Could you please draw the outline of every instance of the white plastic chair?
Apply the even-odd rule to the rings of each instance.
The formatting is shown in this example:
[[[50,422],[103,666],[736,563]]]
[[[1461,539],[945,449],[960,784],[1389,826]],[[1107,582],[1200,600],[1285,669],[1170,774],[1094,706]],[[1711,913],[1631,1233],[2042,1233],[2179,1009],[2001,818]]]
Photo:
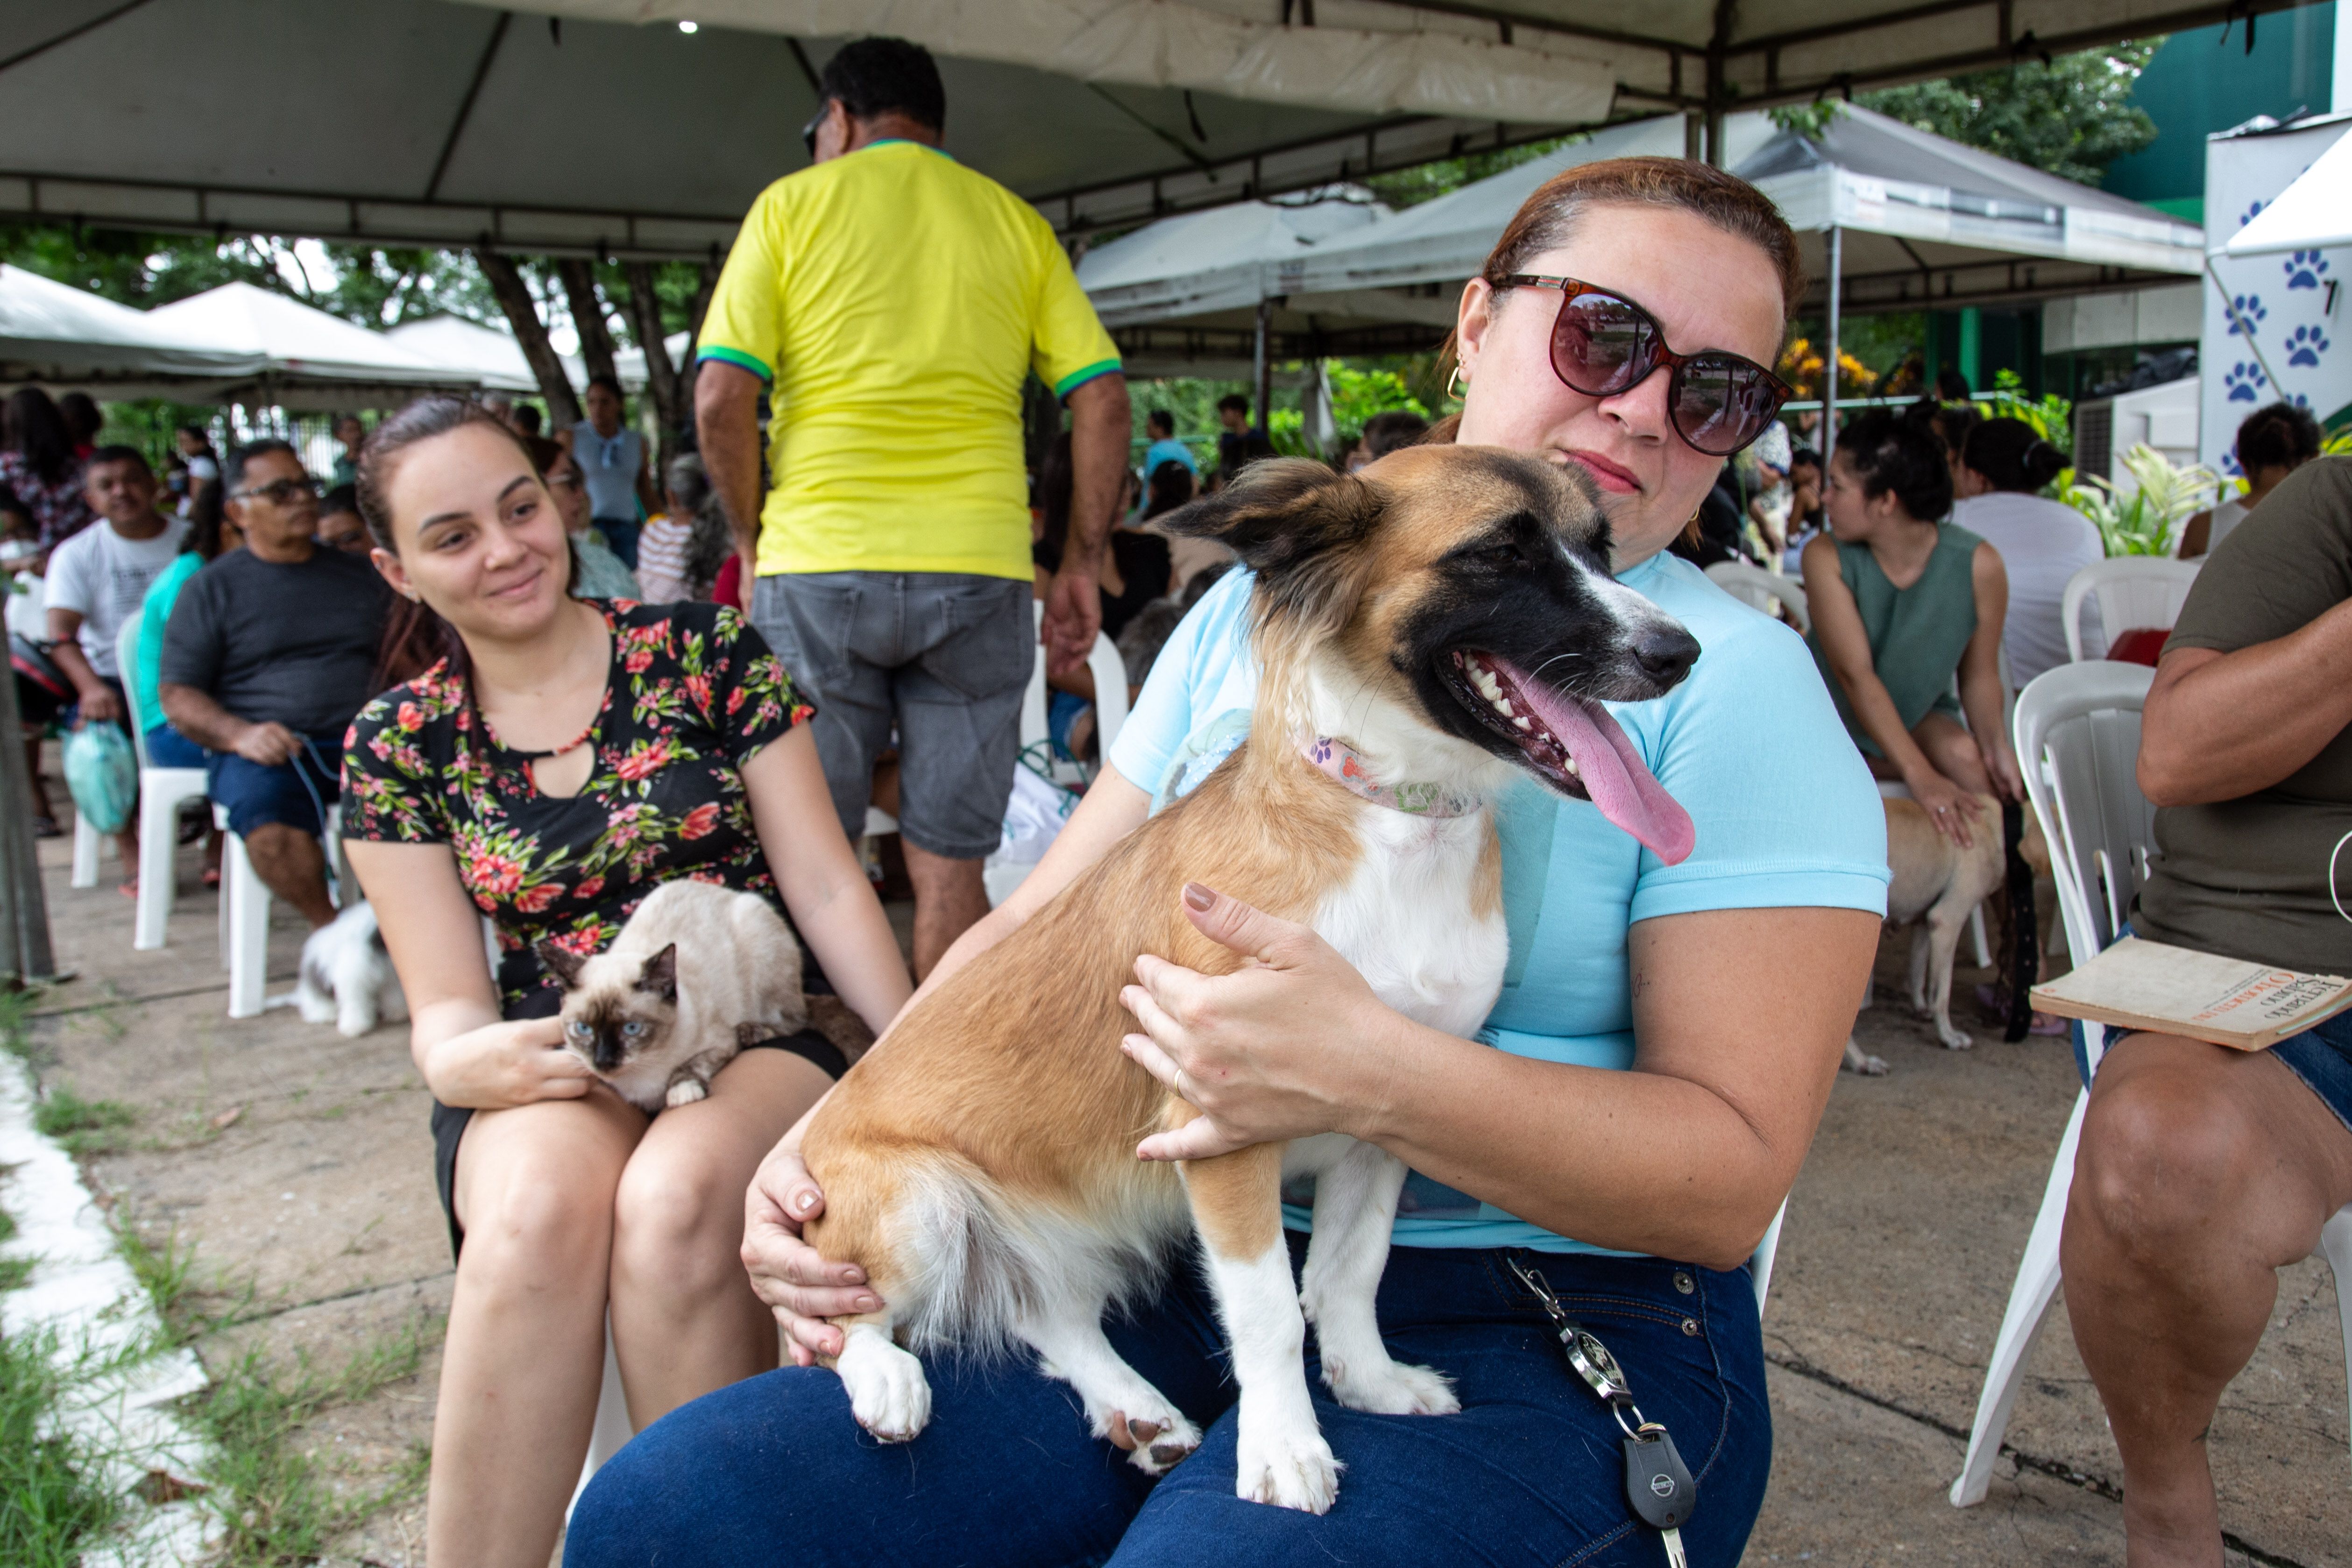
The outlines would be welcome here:
[[[206,770],[200,768],[151,766],[145,747],[145,733],[163,717],[139,709],[135,678],[141,619],[134,616],[124,624],[117,642],[118,668],[122,672],[131,732],[140,769],[138,891],[134,926],[134,950],[153,950],[164,947],[167,921],[175,896],[175,861],[178,807],[188,799],[205,796]]]
[[[1787,1203],[1785,1199],[1754,1252],[1749,1263],[1759,1318],[1764,1310],[1780,1241],[1787,1213]]]
[[[2125,556],[2099,560],[2082,569],[2069,580],[2062,602],[2062,621],[2071,662],[2084,661],[2079,611],[2085,597],[2095,600],[2108,645],[2127,631],[2142,628],[2170,628],[2175,623],[2202,563],[2148,556]]]
[[[102,854],[113,852],[105,837],[99,834],[86,816],[77,810],[74,827],[69,886],[78,889],[97,886],[99,863]]]
[[[1129,712],[1128,683],[1124,661],[1113,641],[1098,633],[1087,662],[1096,688],[1095,710],[1100,755],[1106,756]],[[1024,752],[1049,741],[1046,653],[1041,643],[1023,701],[1018,741]],[[1087,776],[1076,763],[1052,763],[1054,782],[1067,784],[1085,783]],[[1035,621],[1042,628],[1043,605],[1037,602],[1033,607]]]
[[[1772,614],[1775,601],[1787,611],[1801,633],[1810,630],[1809,604],[1804,588],[1797,580],[1776,574],[1745,561],[1727,561],[1705,568],[1705,575],[1734,596],[1768,616]]]
[[[227,809],[215,805],[215,825],[226,831],[220,889],[222,962],[230,973],[228,1016],[235,1019],[257,1016],[266,1010],[268,927],[272,895],[252,866],[242,837],[228,829]],[[329,806],[321,842],[329,871],[329,897],[341,904],[341,868],[339,804]]]
[[[2142,665],[2099,660],[2057,667],[2030,683],[2019,698],[2013,730],[2021,770],[2048,840],[2063,925],[2073,963],[2082,964],[2113,942],[2147,871],[2153,843],[2153,810],[2137,785],[2139,715],[2155,672]],[[2089,1091],[2079,1091],[2056,1154],[1988,1366],[1962,1470],[1949,1491],[1955,1508],[1982,1501],[2030,1354],[2061,1283],[2060,1242]],[[2336,1274],[2347,1367],[2352,1357],[2352,1207],[2347,1207],[2324,1227],[2320,1248]],[[2105,1029],[2084,1022],[2087,1060],[2094,1074],[2104,1053]]]

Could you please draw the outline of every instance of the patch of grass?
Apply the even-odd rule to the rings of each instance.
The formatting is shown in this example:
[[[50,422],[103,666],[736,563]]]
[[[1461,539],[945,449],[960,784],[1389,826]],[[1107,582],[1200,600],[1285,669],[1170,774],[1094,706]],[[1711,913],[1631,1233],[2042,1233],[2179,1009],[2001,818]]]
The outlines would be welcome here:
[[[194,1256],[193,1248],[182,1246],[176,1229],[166,1234],[159,1250],[135,1225],[118,1215],[116,1246],[138,1281],[148,1293],[163,1325],[168,1344],[175,1346],[193,1337],[194,1327],[186,1321],[185,1300],[191,1291]]]
[[[27,1028],[29,1015],[40,994],[39,988],[0,989],[0,1049],[21,1058],[29,1058],[30,1050]]]
[[[109,1153],[120,1146],[120,1133],[134,1122],[137,1114],[129,1107],[111,1100],[84,1100],[71,1089],[61,1086],[48,1091],[36,1110],[36,1127],[41,1133],[57,1139],[77,1159]]]
[[[420,1321],[361,1351],[339,1370],[323,1372],[303,1358],[289,1368],[274,1365],[256,1349],[215,1373],[213,1386],[191,1404],[191,1421],[214,1447],[205,1505],[215,1511],[226,1534],[221,1561],[230,1568],[314,1560],[337,1538],[422,1487],[430,1457],[415,1453],[385,1485],[345,1491],[300,1440],[305,1426],[328,1409],[362,1400],[386,1385],[414,1374],[424,1358],[427,1324]]]
[[[72,1439],[44,1435],[46,1419],[70,1379],[70,1358],[63,1354],[52,1332],[0,1339],[0,1561],[16,1568],[73,1568],[79,1561],[84,1542],[112,1524],[121,1507],[99,1479],[104,1474],[100,1458]]]
[[[34,1259],[17,1257],[0,1258],[0,1293],[20,1288],[32,1272]],[[16,1236],[17,1227],[13,1218],[4,1210],[0,1210],[0,1245],[11,1240]]]

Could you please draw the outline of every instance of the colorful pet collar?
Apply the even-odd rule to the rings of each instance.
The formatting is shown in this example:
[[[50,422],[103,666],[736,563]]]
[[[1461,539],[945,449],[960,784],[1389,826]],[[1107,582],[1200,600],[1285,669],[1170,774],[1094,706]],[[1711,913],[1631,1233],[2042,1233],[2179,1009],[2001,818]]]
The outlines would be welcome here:
[[[1373,781],[1359,754],[1344,742],[1329,737],[1301,737],[1297,741],[1301,755],[1319,771],[1370,803],[1409,815],[1442,818],[1465,816],[1479,809],[1484,802],[1449,790],[1438,784],[1409,782],[1389,786]]]

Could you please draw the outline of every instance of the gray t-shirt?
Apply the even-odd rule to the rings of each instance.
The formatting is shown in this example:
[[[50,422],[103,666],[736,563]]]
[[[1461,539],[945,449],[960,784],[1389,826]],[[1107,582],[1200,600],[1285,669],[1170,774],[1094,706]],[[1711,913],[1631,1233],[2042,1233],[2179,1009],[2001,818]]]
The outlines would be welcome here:
[[[103,520],[67,539],[53,552],[45,582],[47,608],[77,611],[83,616],[77,640],[93,670],[102,677],[121,679],[117,664],[117,640],[124,623],[139,615],[147,589],[180,552],[188,524],[173,518],[156,538],[129,541],[115,532],[112,523]]]
[[[592,519],[635,522],[639,516],[636,483],[646,458],[642,435],[625,426],[611,437],[599,435],[592,421],[583,419],[572,427],[572,456],[582,475],[591,504]]]
[[[368,562],[339,551],[316,547],[308,560],[298,563],[266,563],[244,549],[225,554],[188,579],[166,624],[159,681],[204,689],[231,713],[250,722],[279,722],[303,734],[341,740],[352,719],[368,699],[391,592]]]
[[[2132,918],[2137,932],[2175,945],[2308,972],[2352,974],[2352,926],[2342,912],[2352,903],[2352,727],[2346,728],[2308,762],[2277,784],[2237,799],[2207,805],[2158,808],[2153,824],[2160,854]],[[2197,647],[2229,652],[2288,637],[2352,597],[2352,458],[2322,458],[2299,468],[2216,546],[2191,589],[2165,648]]]

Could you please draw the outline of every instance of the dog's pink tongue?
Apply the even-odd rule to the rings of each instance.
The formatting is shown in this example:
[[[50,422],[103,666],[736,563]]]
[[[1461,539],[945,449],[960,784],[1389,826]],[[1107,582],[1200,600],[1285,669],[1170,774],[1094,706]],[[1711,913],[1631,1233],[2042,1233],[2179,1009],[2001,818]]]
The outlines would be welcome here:
[[[1495,657],[1491,662],[1513,687],[1513,698],[1531,707],[1548,730],[1564,744],[1576,763],[1581,784],[1605,818],[1649,848],[1669,866],[1682,862],[1695,847],[1696,831],[1691,817],[1647,769],[1629,737],[1603,708],[1563,696],[1507,661]]]

